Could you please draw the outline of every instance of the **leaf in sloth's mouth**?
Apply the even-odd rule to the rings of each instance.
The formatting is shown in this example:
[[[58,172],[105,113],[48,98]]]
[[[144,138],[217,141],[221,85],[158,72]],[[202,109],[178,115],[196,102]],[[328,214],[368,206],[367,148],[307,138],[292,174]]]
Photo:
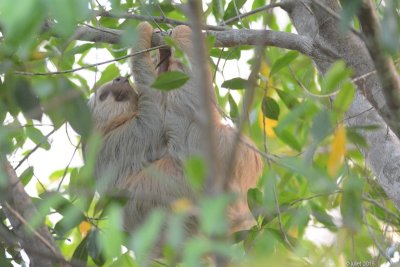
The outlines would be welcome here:
[[[160,74],[168,71],[169,65],[169,60],[171,56],[171,50],[170,48],[166,48],[164,49],[159,49],[159,55],[160,61],[157,65],[156,67],[158,75],[160,75]]]
[[[156,89],[163,91],[168,91],[176,89],[184,85],[189,78],[188,75],[180,71],[168,71],[170,62],[171,52],[170,47],[165,49],[159,49],[159,54],[160,62],[156,66],[158,76],[151,86]]]

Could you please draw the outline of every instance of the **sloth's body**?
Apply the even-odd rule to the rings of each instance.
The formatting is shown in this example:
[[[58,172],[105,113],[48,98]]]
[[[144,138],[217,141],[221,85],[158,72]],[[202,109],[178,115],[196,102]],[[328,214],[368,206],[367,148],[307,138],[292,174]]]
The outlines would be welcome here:
[[[124,225],[127,230],[132,230],[142,223],[154,208],[169,208],[172,202],[181,198],[192,199],[194,195],[184,176],[183,163],[190,156],[203,154],[204,139],[201,134],[196,111],[200,108],[200,90],[191,79],[182,88],[166,93],[152,89],[151,85],[157,74],[149,53],[145,53],[131,58],[131,68],[137,92],[132,88],[126,78],[119,78],[101,87],[89,101],[89,105],[92,111],[96,128],[104,134],[104,142],[96,163],[96,178],[108,173],[111,178],[108,182],[109,187],[127,190],[130,197],[124,211]],[[254,187],[262,169],[262,162],[259,156],[250,146],[254,146],[249,139],[243,137],[238,147],[236,157],[228,184],[228,189],[239,194],[238,200],[230,206],[227,214],[232,224],[232,230],[247,228],[254,222],[247,206],[246,194],[249,187]],[[220,166],[227,167],[236,134],[235,129],[221,123],[216,107],[214,107],[214,123],[216,134],[216,149]],[[192,66],[196,63],[191,60],[191,30],[185,26],[177,26],[172,33],[172,37],[188,55]],[[147,23],[142,23],[138,26],[139,40],[132,52],[151,48],[152,27]],[[158,67],[161,71],[178,70],[186,72],[190,76],[194,75],[172,56]],[[195,227],[188,223],[187,228]],[[209,88],[215,94],[210,83]]]

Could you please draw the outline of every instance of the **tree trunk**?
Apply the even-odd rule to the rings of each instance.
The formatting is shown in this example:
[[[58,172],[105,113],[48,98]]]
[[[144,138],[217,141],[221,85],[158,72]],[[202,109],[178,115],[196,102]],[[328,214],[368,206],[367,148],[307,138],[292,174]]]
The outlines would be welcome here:
[[[359,133],[365,138],[370,147],[361,150],[365,157],[369,168],[374,172],[378,182],[400,211],[400,141],[382,118],[389,114],[382,92],[382,88],[375,72],[362,79],[355,81],[358,89],[354,100],[348,111],[346,122],[349,127],[373,125],[380,127],[375,130],[368,130],[360,129]],[[340,32],[337,19],[312,1],[284,1],[288,3],[285,7],[298,33],[313,38],[314,42],[325,44],[342,58],[354,71],[354,78],[370,73],[374,70],[374,65],[365,44],[360,37],[350,31],[345,34]],[[326,53],[322,60],[318,58],[313,59],[319,71],[324,75],[335,59],[325,60],[330,57]],[[340,9],[339,3],[335,0],[320,0],[321,4],[339,14]]]

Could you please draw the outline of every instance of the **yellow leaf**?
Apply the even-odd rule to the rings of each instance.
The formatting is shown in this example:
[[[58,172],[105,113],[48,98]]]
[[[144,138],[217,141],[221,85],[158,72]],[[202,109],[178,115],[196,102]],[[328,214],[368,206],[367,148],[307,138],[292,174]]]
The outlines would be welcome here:
[[[90,223],[86,221],[82,221],[79,225],[79,230],[83,238],[85,238],[87,235],[91,227]]]
[[[266,78],[268,78],[269,77],[270,69],[269,65],[264,61],[266,60],[262,60],[261,63],[260,70],[260,74],[264,76]]]
[[[31,54],[30,59],[31,60],[39,60],[43,59],[47,57],[47,53],[45,52],[35,51]]]
[[[335,132],[334,137],[332,143],[331,151],[329,155],[328,161],[328,165],[327,167],[329,175],[334,176],[337,172],[342,164],[343,164],[346,151],[346,133],[345,128],[343,124],[339,124]]]
[[[192,202],[190,199],[186,198],[180,198],[171,203],[171,209],[176,213],[182,213],[186,212],[190,210],[192,206]]]
[[[262,59],[259,73],[261,74],[260,85],[261,88],[266,88],[266,96],[271,96],[275,92],[275,88],[273,85],[274,83],[271,77],[269,77],[270,70],[270,66],[268,64],[264,59],[263,61]]]
[[[297,238],[299,237],[299,230],[298,226],[293,226],[295,227],[291,227],[288,232],[290,236]]]
[[[271,138],[275,138],[276,136],[275,131],[274,133],[274,128],[277,126],[278,122],[279,121],[275,120],[265,117],[260,111],[259,116],[259,126],[263,129],[265,123],[265,133],[267,136]],[[264,123],[263,125],[263,121],[264,119]]]

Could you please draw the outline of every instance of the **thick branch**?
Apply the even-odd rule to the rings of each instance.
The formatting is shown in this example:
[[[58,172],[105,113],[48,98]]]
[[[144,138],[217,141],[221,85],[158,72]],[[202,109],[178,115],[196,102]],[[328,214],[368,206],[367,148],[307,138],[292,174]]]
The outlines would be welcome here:
[[[318,51],[320,47],[311,38],[291,33],[267,30],[254,30],[244,29],[236,30],[232,29],[232,30],[219,31],[207,30],[207,34],[215,36],[216,40],[215,45],[217,47],[231,47],[243,45],[273,46],[297,51],[311,57],[318,57]],[[124,31],[111,29],[88,26],[88,25],[79,26],[74,35],[74,39],[79,40],[93,42],[100,42],[114,44],[118,43],[123,32]],[[153,34],[152,46],[164,45],[161,35],[157,33]]]
[[[371,0],[364,0],[363,2],[358,16],[364,33],[366,38],[366,44],[377,71],[378,77],[382,85],[382,89],[388,108],[390,109],[391,121],[394,121],[397,127],[395,131],[400,133],[400,80],[395,67],[393,60],[382,51],[378,36],[381,30],[380,27],[377,13]]]
[[[56,265],[58,263],[64,264],[66,261],[64,260],[54,242],[53,238],[45,225],[42,225],[36,229],[31,228],[28,223],[30,219],[34,217],[37,211],[30,198],[25,191],[23,186],[20,181],[11,165],[7,162],[5,162],[2,167],[6,177],[8,179],[7,183],[8,185],[6,189],[7,195],[2,202],[2,206],[5,213],[10,222],[17,237],[20,242],[22,247],[26,252],[30,259],[30,266],[39,266],[43,267]],[[44,254],[49,255],[49,257],[42,257],[36,252],[39,251]]]

